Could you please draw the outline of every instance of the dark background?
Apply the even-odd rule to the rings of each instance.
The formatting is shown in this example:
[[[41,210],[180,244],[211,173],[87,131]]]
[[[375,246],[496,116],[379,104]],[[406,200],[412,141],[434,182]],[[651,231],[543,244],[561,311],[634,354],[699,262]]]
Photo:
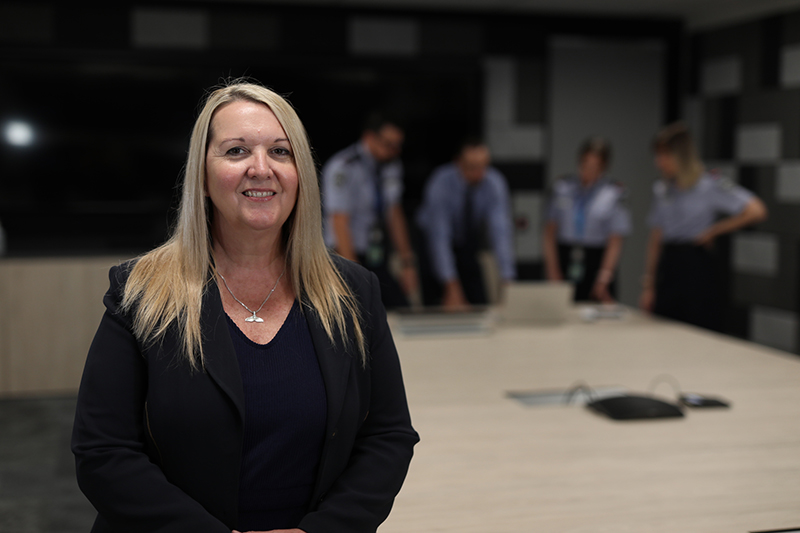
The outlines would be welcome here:
[[[354,15],[392,15],[384,10],[223,3],[158,2],[159,7],[201,8],[210,12],[209,45],[203,50],[138,49],[131,44],[131,11],[144,4],[120,4],[99,8],[79,3],[37,11],[36,5],[14,4],[0,10],[8,16],[25,17],[24,32],[6,21],[0,36],[0,123],[15,118],[31,121],[38,135],[35,145],[23,149],[0,144],[0,216],[8,237],[9,256],[121,253],[138,253],[163,242],[174,215],[177,190],[192,125],[205,90],[230,77],[249,76],[288,96],[306,126],[319,166],[332,154],[357,139],[363,118],[370,110],[384,109],[402,118],[408,134],[403,157],[406,168],[405,209],[411,218],[431,169],[449,159],[461,138],[483,132],[482,61],[488,55],[510,56],[519,60],[526,94],[531,95],[518,110],[520,121],[546,122],[546,44],[550,34],[563,33],[619,39],[657,38],[668,44],[668,88],[664,106],[665,121],[677,117],[682,26],[679,21],[469,13],[403,11],[393,13],[421,21],[420,50],[415,57],[354,56],[347,50],[347,22]],[[509,164],[502,167],[513,188],[544,189],[545,163]],[[520,265],[524,277],[538,277],[540,265]],[[30,30],[30,19],[39,13],[41,36]]]

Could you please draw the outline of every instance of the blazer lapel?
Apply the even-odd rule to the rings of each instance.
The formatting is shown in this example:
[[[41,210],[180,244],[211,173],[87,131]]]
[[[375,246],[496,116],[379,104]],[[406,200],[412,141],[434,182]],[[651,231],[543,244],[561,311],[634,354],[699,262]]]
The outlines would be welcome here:
[[[203,346],[205,361],[204,368],[224,392],[230,397],[237,409],[240,421],[244,423],[244,394],[241,376],[236,355],[230,335],[222,303],[216,283],[209,283],[203,298],[201,314],[201,329],[203,336]]]
[[[340,342],[333,343],[327,335],[316,310],[305,308],[307,320],[326,390],[327,408],[327,418],[326,425],[328,437],[335,430],[343,405],[351,363],[351,357],[344,349]]]

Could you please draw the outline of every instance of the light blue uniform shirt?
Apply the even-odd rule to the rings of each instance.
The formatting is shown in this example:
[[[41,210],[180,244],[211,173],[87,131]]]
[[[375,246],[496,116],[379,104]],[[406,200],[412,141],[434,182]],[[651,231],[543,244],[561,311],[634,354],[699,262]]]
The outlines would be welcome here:
[[[459,241],[464,234],[463,222],[467,189],[468,185],[455,163],[449,163],[435,169],[426,185],[422,205],[416,216],[417,224],[426,234],[434,269],[441,282],[458,279],[453,247],[465,244]],[[488,166],[484,179],[472,189],[472,217],[475,224],[486,224],[502,279],[510,280],[516,277],[513,249],[513,226],[511,217],[509,192],[505,177],[496,169]]]
[[[364,254],[369,244],[369,231],[378,219],[376,186],[380,182],[383,217],[391,206],[400,202],[403,194],[403,167],[399,159],[382,165],[378,164],[361,142],[357,142],[332,156],[323,167],[321,182],[325,241],[328,246],[335,247],[336,241],[332,226],[332,217],[336,212],[349,215],[350,230],[355,253]],[[380,176],[376,179],[376,171],[379,167]]]
[[[558,228],[558,242],[564,244],[597,247],[604,247],[611,235],[627,236],[631,231],[631,216],[623,202],[624,196],[624,188],[610,181],[607,177],[601,177],[588,189],[583,189],[577,176],[568,176],[557,181],[554,185],[547,216],[548,221],[555,221]]]
[[[662,232],[662,240],[666,243],[687,243],[692,241],[704,231],[714,224],[720,215],[734,215],[740,213],[754,196],[752,192],[737,185],[728,178],[704,174],[692,188],[680,191],[673,183],[660,180],[654,184],[654,203],[648,217],[648,223],[651,228],[660,228]]]

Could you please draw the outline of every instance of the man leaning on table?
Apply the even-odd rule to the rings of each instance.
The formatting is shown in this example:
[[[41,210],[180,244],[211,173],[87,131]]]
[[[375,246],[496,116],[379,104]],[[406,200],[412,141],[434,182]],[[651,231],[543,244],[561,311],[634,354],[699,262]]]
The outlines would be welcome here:
[[[495,168],[490,165],[491,155],[487,145],[479,139],[470,139],[463,143],[455,160],[434,170],[426,186],[421,207],[417,214],[417,223],[424,235],[427,260],[420,259],[428,273],[422,286],[426,305],[440,305],[449,309],[462,308],[468,305],[483,305],[488,303],[487,293],[479,260],[479,251],[486,235],[490,239],[502,280],[509,281],[516,277],[513,252],[513,226],[511,217],[509,189],[505,177]]]

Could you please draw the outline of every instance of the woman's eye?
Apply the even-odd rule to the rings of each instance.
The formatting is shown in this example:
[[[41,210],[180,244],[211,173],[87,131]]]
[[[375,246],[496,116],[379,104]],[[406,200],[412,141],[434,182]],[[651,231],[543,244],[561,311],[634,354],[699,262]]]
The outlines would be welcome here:
[[[282,147],[276,147],[272,149],[272,153],[276,155],[277,157],[281,157],[283,158],[292,156],[291,152],[288,148]]]
[[[245,152],[244,148],[240,147],[234,147],[229,149],[226,153],[228,155],[240,155],[244,153],[246,153]]]

